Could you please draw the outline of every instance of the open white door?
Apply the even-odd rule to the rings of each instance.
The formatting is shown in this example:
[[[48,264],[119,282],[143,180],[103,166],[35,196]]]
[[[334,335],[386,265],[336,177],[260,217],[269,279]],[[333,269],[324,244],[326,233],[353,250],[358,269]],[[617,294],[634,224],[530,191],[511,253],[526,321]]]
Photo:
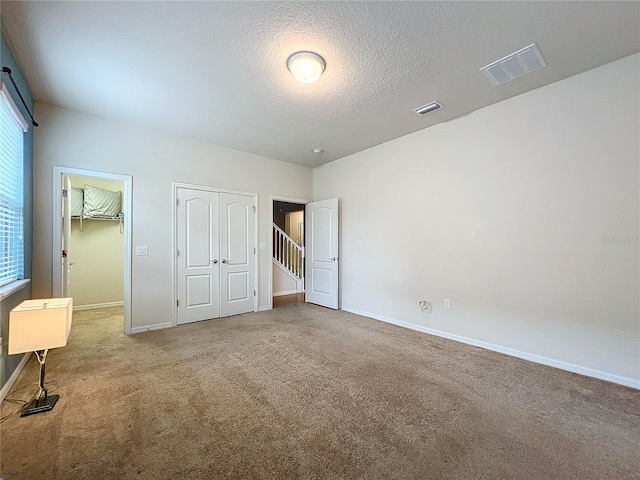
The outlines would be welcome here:
[[[69,247],[71,236],[71,184],[70,177],[66,175],[62,175],[62,235],[61,242],[62,246],[61,259],[62,264],[61,269],[62,278],[61,282],[62,290],[62,297],[67,299],[69,290],[69,259],[70,251]]]
[[[177,188],[177,253],[178,325],[206,319],[218,318],[220,314],[219,289],[219,258],[218,206],[219,198],[218,193],[192,189]]]
[[[223,317],[253,311],[255,293],[254,288],[254,204],[253,197],[242,195],[226,193],[220,193],[220,250],[222,259],[220,270],[221,274],[220,295],[221,309],[219,314]]]
[[[339,309],[338,291],[338,199],[336,198],[306,204],[306,223],[306,301],[333,309]]]

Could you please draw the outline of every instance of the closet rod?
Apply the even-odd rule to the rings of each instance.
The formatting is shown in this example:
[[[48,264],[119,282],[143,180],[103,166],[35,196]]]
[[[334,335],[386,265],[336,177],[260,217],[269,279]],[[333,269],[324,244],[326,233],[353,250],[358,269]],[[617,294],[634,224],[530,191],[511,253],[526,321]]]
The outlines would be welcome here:
[[[11,74],[12,70],[6,66],[2,66],[2,72],[6,74],[10,79],[15,89],[25,108],[31,119],[32,124],[35,128],[39,125],[35,120],[24,99],[20,92],[20,91],[13,78]]]

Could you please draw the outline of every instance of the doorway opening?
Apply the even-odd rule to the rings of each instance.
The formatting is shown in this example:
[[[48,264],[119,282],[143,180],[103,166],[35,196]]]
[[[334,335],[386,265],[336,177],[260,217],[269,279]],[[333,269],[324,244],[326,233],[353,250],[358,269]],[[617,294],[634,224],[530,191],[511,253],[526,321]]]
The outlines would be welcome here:
[[[115,215],[96,216],[83,213],[82,198],[90,192],[101,191],[115,197],[124,194],[124,182],[89,177],[69,176],[71,187],[71,200],[72,204],[70,237],[68,243],[68,276],[66,296],[74,298],[74,310],[81,310],[112,306],[124,305],[124,230],[123,225],[124,215],[114,210]]]
[[[281,306],[305,302],[305,209],[306,201],[294,199],[271,197],[271,206],[272,232],[270,246],[271,255],[270,308],[277,308]]]
[[[53,297],[74,297],[74,310],[97,308],[123,305],[123,330],[126,335],[131,334],[131,245],[132,177],[123,175],[65,167],[54,166],[53,179],[53,217],[61,220],[53,222]]]

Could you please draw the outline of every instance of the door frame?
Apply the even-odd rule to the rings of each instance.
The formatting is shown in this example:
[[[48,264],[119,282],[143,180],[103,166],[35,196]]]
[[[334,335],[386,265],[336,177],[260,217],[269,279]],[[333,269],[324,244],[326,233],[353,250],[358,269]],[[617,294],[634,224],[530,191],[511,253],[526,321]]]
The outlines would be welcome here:
[[[132,308],[131,304],[132,294],[132,190],[132,176],[91,170],[54,165],[53,169],[52,186],[53,233],[52,252],[52,297],[59,297],[62,293],[61,268],[59,256],[62,250],[61,240],[62,234],[62,222],[55,219],[62,219],[62,208],[60,198],[60,191],[62,175],[87,177],[122,182],[124,189],[122,205],[124,229],[124,290],[123,294],[124,312],[124,322],[123,326],[125,335],[130,335],[132,326]]]
[[[273,309],[273,226],[273,207],[274,201],[280,201],[304,205],[306,211],[306,204],[310,203],[313,200],[307,200],[289,197],[274,195],[269,195],[269,222],[268,226],[269,232],[268,253],[269,259],[269,305],[261,308],[264,310],[268,310]],[[306,239],[306,227],[305,229],[305,241]],[[305,290],[306,288],[306,278],[305,280]]]
[[[173,214],[172,249],[173,261],[172,259],[173,292],[173,326],[178,326],[178,309],[177,305],[178,297],[178,258],[176,254],[178,242],[177,201],[177,192],[179,188],[184,188],[194,190],[198,190],[215,193],[225,193],[241,195],[252,197],[254,210],[254,236],[253,240],[254,252],[254,288],[256,292],[254,296],[253,309],[254,313],[258,311],[259,284],[258,283],[258,197],[258,193],[225,189],[216,187],[178,182],[172,182],[172,210]]]

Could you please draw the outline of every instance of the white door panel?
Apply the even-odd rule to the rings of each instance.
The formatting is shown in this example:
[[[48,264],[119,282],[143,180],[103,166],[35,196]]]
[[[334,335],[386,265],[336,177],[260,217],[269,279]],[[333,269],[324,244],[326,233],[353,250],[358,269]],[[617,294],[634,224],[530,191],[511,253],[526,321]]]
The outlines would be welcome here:
[[[221,253],[221,317],[253,311],[254,297],[253,272],[254,213],[253,197],[235,194],[220,193]]]
[[[178,278],[178,324],[220,317],[219,289],[219,257],[218,205],[219,199],[217,193],[179,188],[177,192],[178,206],[177,218]]]
[[[227,274],[227,302],[234,302],[247,300],[249,297],[249,292],[248,288],[250,284],[247,272],[234,272]]]
[[[331,294],[331,290],[332,270],[329,268],[312,268],[311,274],[312,278],[313,290],[318,293],[330,295]]]
[[[217,218],[217,199],[192,198],[185,201],[187,228],[185,232],[186,238],[186,247],[185,251],[187,268],[210,267],[210,260],[212,260],[217,252],[217,233],[213,223]]]
[[[186,307],[194,307],[212,304],[213,300],[212,296],[213,292],[213,287],[212,283],[213,279],[211,274],[204,274],[202,275],[189,275],[186,277],[187,285],[186,292],[187,296],[186,303]]]
[[[338,292],[338,198],[309,203],[306,207],[306,233],[307,251],[306,274],[306,301],[334,309],[339,309]]]
[[[332,213],[330,208],[324,207],[320,207],[312,210],[311,216],[312,228],[315,227],[315,235],[313,239],[311,253],[312,261],[317,262],[329,262],[331,257],[336,256],[332,254],[331,235],[331,217]]]

